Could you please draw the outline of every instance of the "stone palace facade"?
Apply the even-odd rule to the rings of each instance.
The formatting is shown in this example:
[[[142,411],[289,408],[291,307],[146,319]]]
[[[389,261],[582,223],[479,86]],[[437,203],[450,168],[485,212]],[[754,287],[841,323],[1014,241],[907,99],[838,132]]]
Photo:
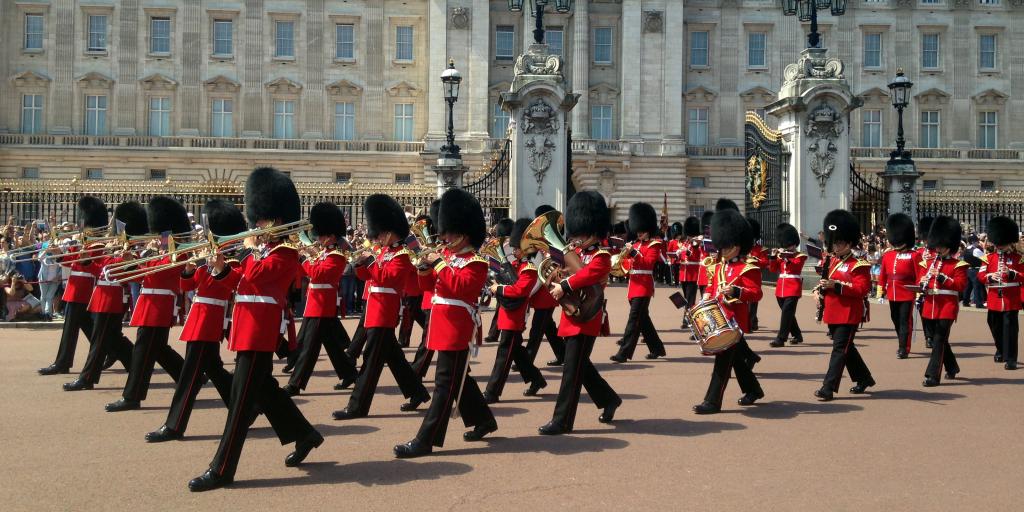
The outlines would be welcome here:
[[[456,133],[471,169],[479,169],[504,139],[510,120],[497,106],[499,94],[510,87],[515,57],[532,41],[533,20],[528,13],[509,13],[506,0],[84,0],[0,0],[0,178],[167,179],[237,180],[256,164],[276,164],[302,181],[433,184],[432,166],[443,140],[447,117],[439,77],[450,56],[465,78],[454,115]],[[804,46],[807,25],[782,15],[778,0],[577,0],[572,14],[546,14],[547,44],[564,58],[565,75],[581,98],[572,115],[573,178],[577,187],[605,192],[621,216],[632,201],[647,200],[660,207],[666,192],[672,217],[703,211],[722,195],[743,199],[743,115],[773,102],[785,68]],[[850,0],[846,16],[821,15],[824,46],[845,61],[847,78],[864,105],[852,115],[853,158],[862,171],[880,171],[896,138],[896,115],[885,87],[900,66],[915,83],[905,119],[906,134],[923,176],[918,186],[927,189],[1003,189],[1024,187],[1024,6],[1021,0]]]

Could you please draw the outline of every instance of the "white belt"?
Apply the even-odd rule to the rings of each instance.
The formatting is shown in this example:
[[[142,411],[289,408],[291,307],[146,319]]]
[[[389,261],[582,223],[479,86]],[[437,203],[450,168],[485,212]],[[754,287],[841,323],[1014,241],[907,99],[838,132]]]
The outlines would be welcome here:
[[[1004,288],[1015,287],[1019,286],[1020,283],[1015,282],[1013,283],[1002,283],[1000,286],[1000,288]]]
[[[123,285],[120,283],[99,279],[96,283],[97,286],[121,287]]]
[[[193,304],[204,304],[218,306],[225,308],[227,307],[229,303],[227,300],[223,300],[200,296],[196,296],[193,300]]]
[[[275,298],[267,296],[249,295],[237,295],[235,301],[237,303],[259,303],[276,305],[278,304]]]
[[[162,295],[174,297],[177,295],[174,291],[167,289],[141,288],[140,295]]]
[[[683,265],[700,265],[700,262],[694,261],[683,261],[679,263]]]
[[[393,294],[397,295],[399,293],[395,289],[391,288],[383,287],[372,286],[368,289],[370,293],[378,293]]]
[[[76,271],[72,271],[71,273],[70,271],[70,276],[75,277],[83,277],[92,279],[96,279],[96,276],[90,273],[86,272]]]
[[[334,289],[335,287],[336,286],[330,284],[324,283],[310,283],[308,286],[309,289]]]
[[[629,273],[631,275],[653,275],[653,271],[651,270],[630,270]]]
[[[440,304],[450,306],[461,307],[468,311],[472,317],[476,326],[480,327],[482,324],[479,316],[479,312],[477,307],[461,300],[441,297],[436,295],[431,298],[431,303],[435,305]]]
[[[786,274],[780,274],[777,276],[781,279],[786,278],[798,279],[802,279],[802,275]]]
[[[925,292],[926,295],[949,295],[958,296],[960,293],[954,290],[936,289],[927,289]]]

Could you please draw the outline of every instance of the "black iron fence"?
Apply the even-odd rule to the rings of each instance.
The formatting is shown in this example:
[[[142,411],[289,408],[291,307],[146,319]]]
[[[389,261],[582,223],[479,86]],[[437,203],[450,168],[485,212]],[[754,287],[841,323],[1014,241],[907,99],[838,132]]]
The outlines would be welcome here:
[[[888,206],[889,194],[883,179],[873,173],[860,173],[851,162],[850,169],[850,211],[858,218],[863,233],[869,233],[875,226],[884,225],[888,214]]]
[[[508,216],[510,205],[510,162],[511,140],[505,140],[500,146],[496,148],[490,159],[481,171],[482,176],[470,183],[464,184],[463,188],[477,198],[483,208],[488,225],[492,225],[499,220]]]
[[[986,230],[989,219],[996,216],[1004,216],[1012,218],[1020,225],[1024,225],[1024,191],[998,191],[953,190],[949,191],[925,191],[918,194],[918,214],[919,218],[943,215],[952,217],[960,221],[965,233],[973,232],[981,233]]]

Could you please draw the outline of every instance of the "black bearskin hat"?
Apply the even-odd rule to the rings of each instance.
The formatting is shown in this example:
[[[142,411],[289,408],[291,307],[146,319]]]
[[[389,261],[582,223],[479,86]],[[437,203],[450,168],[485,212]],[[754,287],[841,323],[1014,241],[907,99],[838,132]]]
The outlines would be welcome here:
[[[647,233],[653,237],[658,231],[658,219],[657,214],[653,206],[648,203],[642,202],[638,202],[630,206],[628,217],[628,226],[631,233]]]
[[[931,225],[933,221],[933,217],[928,216],[920,219],[916,235],[922,240],[926,239],[928,233],[929,233]]]
[[[429,226],[431,235],[437,235],[438,212],[440,205],[440,200],[435,198],[432,202],[429,208],[429,215],[430,221]]]
[[[627,223],[624,221],[620,221],[611,226],[610,233],[614,236],[618,236],[622,237],[626,236],[628,230],[627,227]]]
[[[438,230],[440,234],[452,234],[465,235],[472,246],[478,249],[486,239],[486,226],[481,206],[474,196],[459,187],[447,190],[440,199]]]
[[[367,197],[364,204],[364,213],[367,229],[367,237],[371,239],[377,238],[382,232],[392,232],[401,240],[405,240],[409,233],[409,225],[403,209],[395,199],[386,194],[374,194]]]
[[[907,215],[903,213],[896,213],[889,216],[886,221],[886,232],[889,243],[894,246],[904,246],[909,247],[913,246],[916,240],[914,224],[912,219]]]
[[[502,237],[506,237],[510,236],[515,223],[516,222],[509,218],[503,218],[497,222],[495,231],[497,236]]]
[[[311,236],[316,237],[333,235],[339,238],[343,237],[346,232],[346,222],[343,214],[339,208],[334,203],[328,202],[316,203],[310,210],[309,219],[312,225]]]
[[[850,212],[846,210],[838,209],[830,212],[826,215],[823,222],[824,240],[827,249],[831,251],[833,243],[839,241],[845,241],[852,245],[856,245],[860,240],[861,232],[859,223],[856,217]]]
[[[535,209],[534,216],[535,218],[540,216],[549,211],[556,210],[552,205],[544,204],[539,206]]]
[[[684,221],[683,228],[683,234],[688,237],[693,237],[697,236],[701,234],[701,224],[699,219],[694,216],[690,216]]]
[[[711,236],[715,245],[719,250],[730,247],[738,247],[741,254],[746,254],[750,251],[754,240],[750,225],[747,221],[738,211],[727,208],[716,212],[711,221]]]
[[[92,196],[82,196],[77,203],[77,212],[80,226],[87,228],[99,228],[106,227],[109,222],[107,209],[105,203],[99,198]]]
[[[241,211],[233,203],[220,199],[214,199],[205,204],[203,210],[207,218],[208,227],[212,233],[217,236],[224,236],[237,234],[246,230],[247,226],[245,218]]]
[[[269,220],[280,219],[281,223],[285,224],[297,221],[301,218],[301,209],[299,196],[292,180],[285,174],[271,167],[258,167],[250,174],[245,185],[245,211],[250,224],[254,224],[260,220]]]
[[[755,241],[761,239],[762,235],[760,222],[753,218],[748,216],[746,218],[751,227],[752,235]]]
[[[781,223],[776,228],[776,238],[781,248],[787,248],[793,246],[798,246],[800,242],[800,238],[798,230],[792,225],[788,223]]]
[[[683,236],[683,224],[679,222],[674,222],[670,227],[670,237],[674,239],[678,237]]]
[[[166,232],[177,235],[190,233],[193,228],[185,208],[180,202],[173,198],[161,195],[152,197],[149,201],[147,207],[148,224],[150,233],[158,234]]]
[[[714,214],[714,211],[706,211],[702,214],[701,221],[701,230],[703,235],[710,236],[710,228],[711,220]]]
[[[522,237],[531,223],[533,219],[521,218],[515,221],[511,231],[509,243],[512,249],[519,248],[522,240]]]
[[[729,199],[725,198],[720,198],[716,203],[715,208],[715,212],[721,211],[727,209],[739,211],[738,205],[733,201]]]
[[[949,249],[954,253],[959,250],[962,237],[962,229],[959,221],[947,216],[938,216],[933,221],[930,230],[927,235],[927,244],[929,248],[940,247],[944,247]]]
[[[987,233],[989,240],[993,245],[1000,246],[1016,243],[1019,239],[1019,228],[1017,223],[1008,217],[1002,216],[996,216],[989,220],[987,228]]]
[[[146,209],[141,204],[136,201],[128,201],[118,205],[115,209],[114,213],[115,219],[125,224],[124,231],[127,236],[137,236],[146,234],[148,230],[148,225]]]
[[[611,222],[609,209],[602,195],[595,191],[580,191],[573,195],[566,208],[565,223],[567,237],[583,237],[592,236],[603,239],[607,234]]]

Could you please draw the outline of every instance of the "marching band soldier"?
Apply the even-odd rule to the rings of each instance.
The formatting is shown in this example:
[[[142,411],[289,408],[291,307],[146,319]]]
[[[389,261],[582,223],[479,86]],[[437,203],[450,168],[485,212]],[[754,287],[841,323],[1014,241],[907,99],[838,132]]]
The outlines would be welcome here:
[[[860,229],[858,220],[847,210],[833,210],[824,217],[824,242],[829,253],[818,293],[824,294],[823,322],[834,328],[832,338],[833,346],[828,369],[821,388],[813,393],[822,401],[832,400],[834,393],[838,391],[844,367],[848,370],[851,378],[856,384],[848,391],[853,394],[861,394],[876,383],[854,342],[854,336],[864,316],[864,300],[871,288],[870,265],[866,261],[858,259],[852,253],[853,248],[860,240]]]
[[[409,272],[413,272],[412,254],[405,245],[409,232],[409,225],[402,208],[396,200],[384,194],[373,194],[366,199],[364,206],[368,238],[376,240],[380,247],[372,254],[364,254],[355,260],[356,272],[360,279],[366,280],[369,293],[364,322],[367,344],[363,364],[347,407],[332,413],[335,420],[345,420],[367,416],[384,364],[388,365],[403,394],[410,401],[400,407],[402,411],[411,411],[431,399],[419,376],[405,358],[394,333],[398,324],[401,292],[407,281]]]
[[[699,238],[701,234],[700,220],[694,216],[689,216],[682,225],[682,232],[683,238],[680,242],[678,251],[679,271],[679,280],[683,295],[687,305],[692,308],[696,303],[697,297],[699,276],[702,272],[701,263],[701,244]],[[688,318],[684,314],[682,329],[689,328]]]
[[[746,362],[751,371],[757,363],[761,361],[761,357],[752,350],[748,343],[744,339],[742,343],[737,344],[736,360]],[[759,271],[762,267],[759,259],[750,255],[748,252],[753,250],[757,238],[753,238],[754,234],[754,224],[751,224],[749,217],[744,219],[751,229],[751,244],[749,250],[743,253],[745,262],[755,265]],[[733,200],[725,198],[721,198],[716,202],[715,209],[715,213],[726,209],[740,212],[738,205]],[[714,264],[708,268],[709,279],[713,280],[715,277],[713,273]],[[716,243],[716,253],[713,254],[716,258],[721,252]],[[749,308],[747,309],[748,319],[748,327],[751,325],[749,319]],[[760,275],[757,275],[757,282],[761,283]],[[757,300],[751,301],[753,303],[760,301],[761,294]],[[744,333],[749,332],[745,330]],[[759,230],[759,224],[757,226]]]
[[[225,256],[217,254],[208,254],[206,264],[199,266],[194,263],[187,263],[180,274],[180,288],[183,292],[196,291],[180,337],[186,344],[186,352],[182,371],[177,383],[165,423],[158,429],[145,435],[146,441],[152,443],[163,442],[182,438],[187,427],[195,400],[206,379],[211,380],[226,406],[230,406],[232,375],[224,368],[220,353],[220,345],[228,325],[227,309],[242,275],[238,270],[239,264],[237,260],[222,261]],[[210,232],[216,236],[236,235],[246,230],[246,221],[240,210],[233,203],[218,199],[205,203],[204,210]],[[232,267],[230,272],[224,272],[227,266]]]
[[[750,258],[754,260],[759,269],[763,271],[768,265],[768,254],[765,250],[762,244],[761,223],[748,215],[747,220],[751,227],[754,241],[749,254]],[[759,329],[758,310],[759,300],[750,304],[750,317],[751,333],[755,332]]]
[[[949,342],[950,330],[957,317],[959,308],[959,294],[967,287],[967,271],[968,263],[955,257],[960,247],[962,231],[959,221],[946,216],[938,216],[933,221],[927,237],[927,246],[936,252],[936,256],[931,263],[920,262],[918,268],[918,278],[924,297],[922,312],[923,323],[932,323],[933,346],[925,375],[924,387],[933,387],[939,385],[943,368],[945,368],[947,378],[952,379],[961,371]]]
[[[699,250],[698,257],[701,262],[697,278],[697,285],[700,296],[703,296],[706,287],[708,286],[711,270],[710,266],[705,266],[705,260],[710,257],[714,257],[714,252],[709,252],[705,247],[702,239],[699,244]],[[706,238],[710,238],[710,226],[711,220],[715,211],[705,211],[702,215],[700,222],[702,235]]]
[[[679,278],[681,271],[679,261],[679,252],[683,239],[683,223],[675,222],[669,227],[669,235],[665,245],[665,256],[668,258],[670,281],[673,285],[681,285]]]
[[[808,256],[800,252],[799,247],[800,239],[798,230],[789,223],[781,223],[776,228],[776,238],[783,249],[773,252],[769,257],[768,271],[778,274],[776,289],[776,296],[781,312],[779,330],[775,340],[769,343],[773,347],[783,347],[789,338],[792,344],[799,344],[803,342],[802,334],[796,316],[797,305],[802,295],[802,270]]]
[[[289,288],[299,268],[299,258],[296,248],[285,242],[281,235],[269,234],[257,238],[263,241],[241,265],[228,348],[236,352],[236,363],[226,424],[216,453],[207,471],[189,482],[189,489],[195,493],[223,487],[233,482],[242,448],[257,406],[267,418],[282,444],[295,443],[295,450],[286,457],[285,466],[292,467],[301,464],[312,450],[322,444],[323,438],[302,414],[293,401],[272,376],[272,358],[278,343]],[[298,194],[290,178],[273,168],[263,167],[254,170],[247,179],[245,191],[246,216],[258,229],[296,222],[300,219],[300,202]],[[216,257],[213,270],[215,278],[226,279],[234,270],[224,264],[223,258]]]
[[[628,258],[628,278],[628,287],[627,298],[630,308],[622,343],[617,353],[609,358],[616,363],[623,363],[632,358],[641,333],[649,351],[646,359],[655,359],[666,355],[664,345],[650,318],[649,305],[655,291],[653,269],[661,257],[664,246],[661,240],[653,238],[657,231],[657,214],[651,204],[640,202],[631,205],[629,212],[628,229],[636,236],[635,248],[632,243],[623,248],[624,254],[621,258]]]
[[[547,362],[547,366],[562,366],[564,360],[565,342],[558,334],[559,327],[554,318],[554,310],[560,303],[551,296],[550,290],[538,278],[537,288],[530,298],[530,308],[532,312],[529,333],[526,346],[531,362],[535,362],[542,339],[547,339],[555,358]],[[545,213],[555,209],[549,205],[541,205],[535,209],[534,218],[539,217]],[[534,262],[537,263],[544,254],[533,254]]]
[[[517,279],[513,285],[492,284],[491,294],[499,301],[517,301],[518,305],[511,305],[507,302],[497,310],[499,337],[499,345],[491,375],[484,393],[484,397],[488,404],[498,402],[508,377],[513,361],[529,388],[523,392],[524,396],[535,396],[539,390],[547,386],[546,381],[529,356],[523,344],[523,332],[526,327],[526,318],[529,307],[528,303],[531,294],[536,288],[539,279],[537,269],[519,247],[524,232],[531,223],[530,219],[522,218],[515,221],[510,236],[510,243],[512,254],[509,262],[515,271]]]
[[[899,360],[907,358],[910,351],[914,328],[913,316],[916,294],[906,286],[916,285],[916,271],[922,260],[921,253],[914,248],[915,235],[914,224],[910,217],[902,213],[897,213],[889,216],[886,222],[887,238],[892,248],[882,255],[880,266],[879,283],[889,304],[892,321],[897,335]]]
[[[602,311],[587,320],[567,313],[564,309],[557,333],[565,339],[565,355],[562,379],[552,419],[537,430],[544,435],[557,435],[572,432],[581,389],[584,385],[597,408],[604,409],[598,419],[603,423],[610,423],[622,401],[620,397],[601,376],[590,360],[595,340],[600,333],[604,319]],[[599,246],[600,240],[606,237],[611,215],[602,195],[592,191],[579,191],[569,200],[565,220],[566,234],[570,241],[569,247],[580,259],[583,266],[572,275],[550,286],[553,299],[559,300],[565,295],[582,288],[606,283],[611,266],[611,255]]]
[[[296,365],[284,390],[293,396],[298,395],[307,385],[320,354],[321,344],[325,349],[343,388],[357,380],[358,372],[353,361],[347,356],[342,345],[348,336],[340,320],[340,299],[338,288],[347,263],[346,258],[338,248],[338,243],[346,234],[346,221],[341,211],[334,203],[324,202],[313,205],[310,212],[311,235],[315,237],[322,249],[319,254],[304,261],[302,267],[309,280],[302,325],[298,334],[301,346]]]
[[[760,268],[746,257],[754,242],[751,226],[737,210],[720,200],[711,221],[711,234],[720,258],[710,269],[710,282],[703,294],[704,300],[718,300],[735,321],[742,333],[746,333],[750,327],[749,303],[757,301],[762,295]],[[716,354],[711,380],[703,402],[694,406],[693,411],[698,414],[712,414],[721,411],[724,394],[731,372],[735,373],[743,395],[738,401],[739,405],[750,406],[765,395],[744,354],[752,353],[742,335],[736,344]]]
[[[65,305],[64,312],[64,323],[58,352],[53,364],[38,370],[39,375],[68,374],[73,363],[80,330],[91,343],[93,323],[87,307],[94,285],[99,276],[99,266],[92,260],[78,261],[81,256],[86,258],[97,255],[103,248],[103,243],[88,243],[87,230],[104,228],[109,224],[106,206],[101,199],[91,196],[84,196],[77,202],[81,247],[59,257],[58,262],[63,266],[70,267],[70,273],[62,299]]]
[[[157,362],[177,383],[185,360],[168,345],[169,332],[177,318],[180,270],[177,266],[157,271],[140,278],[142,286],[129,325],[137,328],[136,340],[132,353],[131,365],[121,399],[106,405],[106,411],[113,412],[138,409],[147,396],[154,366]],[[175,199],[165,196],[156,196],[150,199],[147,209],[150,233],[191,234],[192,228],[184,206]],[[138,271],[159,268],[173,262],[172,255],[137,266]]]
[[[434,446],[443,447],[449,418],[456,406],[466,426],[474,429],[463,433],[465,441],[477,441],[497,429],[497,423],[476,382],[469,374],[469,360],[470,344],[478,345],[481,328],[477,300],[487,278],[488,262],[475,253],[485,240],[486,232],[482,209],[476,199],[464,190],[456,188],[447,191],[442,195],[439,210],[438,231],[446,246],[442,253],[432,252],[426,255],[427,262],[436,273],[432,313],[428,336],[428,348],[437,352],[435,388],[431,404],[416,436],[408,442],[393,447],[397,458],[411,458],[429,454]]]
[[[1016,370],[1017,366],[1019,325],[1018,314],[1021,307],[1021,294],[1018,288],[1023,280],[1024,263],[1020,254],[1013,249],[1019,238],[1019,226],[1009,217],[997,216],[989,220],[987,231],[988,237],[995,250],[987,255],[984,265],[979,272],[978,279],[987,285],[987,320],[995,345],[994,362],[1004,362],[1004,368],[1008,370]]]
[[[424,313],[424,325],[420,344],[414,356],[413,368],[422,380],[425,377],[435,353],[427,348],[427,335],[429,328],[429,321],[432,308],[432,300],[435,284],[436,274],[431,267],[426,266],[422,268],[417,268],[417,274],[419,287],[423,292],[421,308]],[[436,236],[436,222],[440,201],[435,199],[430,206],[426,224],[428,234],[432,237]]]
[[[412,271],[409,275],[403,294],[403,301],[401,311],[401,318],[398,331],[398,342],[401,347],[409,347],[411,344],[411,335],[414,324],[418,324],[421,329],[425,329],[425,314],[421,307],[424,292],[420,287],[416,273]],[[419,221],[423,217],[417,217],[414,221]]]
[[[926,242],[927,235],[929,232],[934,217],[923,217],[919,222],[917,233],[917,245],[914,251],[916,256],[919,261],[929,262],[935,255],[933,250],[929,248]],[[927,326],[922,326],[922,330],[924,334],[927,349],[933,348],[933,340],[932,323]],[[922,297],[917,297],[915,303],[919,313],[923,304]]]
[[[108,355],[112,355],[126,367],[130,369],[133,349],[131,343],[124,335],[122,331],[123,316],[126,310],[126,292],[123,285],[107,280],[103,277],[107,266],[123,262],[123,258],[111,254],[94,260],[92,264],[98,269],[98,279],[89,300],[88,310],[92,315],[93,329],[89,354],[78,378],[63,385],[65,391],[91,390],[98,381]],[[138,236],[146,233],[148,224],[145,208],[137,202],[129,201],[116,206],[114,213],[114,220],[124,224],[123,231],[124,236]],[[120,247],[121,252],[128,248]]]
[[[483,341],[487,343],[493,343],[498,341],[499,335],[498,318],[501,305],[496,302],[493,315],[486,335]],[[495,236],[506,239],[510,236],[515,222],[509,218],[503,218],[496,223],[495,228]]]

